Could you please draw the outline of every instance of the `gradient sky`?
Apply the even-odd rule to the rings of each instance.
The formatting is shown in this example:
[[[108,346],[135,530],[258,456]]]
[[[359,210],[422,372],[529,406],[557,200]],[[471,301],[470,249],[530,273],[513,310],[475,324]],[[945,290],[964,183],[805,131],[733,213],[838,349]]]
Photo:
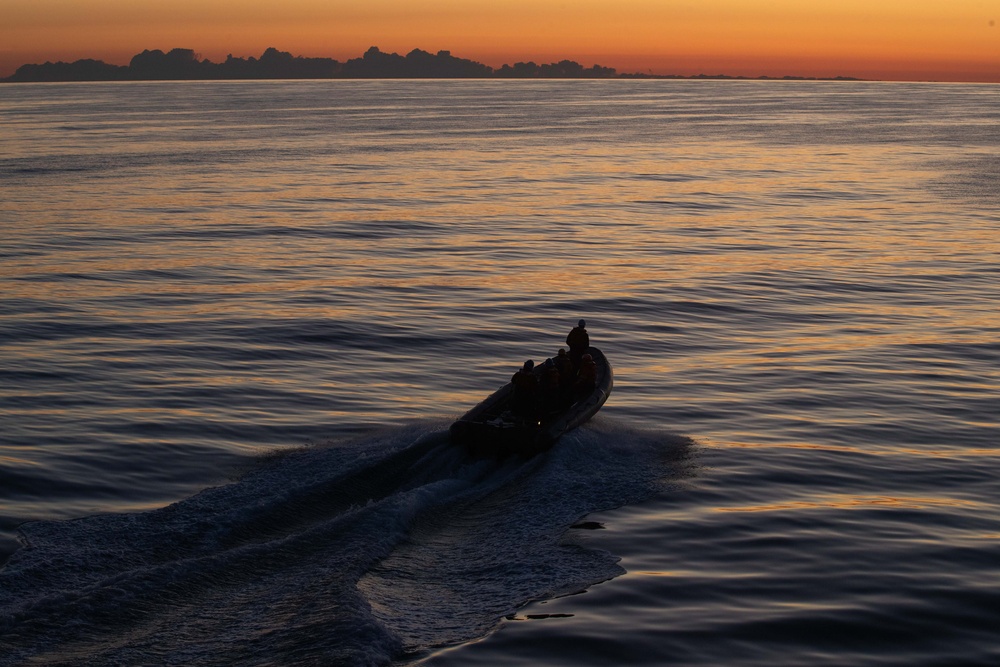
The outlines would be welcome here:
[[[216,62],[228,55],[257,56],[269,45],[297,55],[329,56],[340,60],[358,56],[371,45],[404,54],[414,48],[441,50],[496,66],[521,60],[550,61],[569,58],[588,66],[597,63],[624,71],[685,74],[844,76],[903,80],[1000,81],[1000,0],[589,0],[195,0],[0,0],[0,77],[10,74],[19,64],[92,57],[122,65],[142,49],[190,48]]]

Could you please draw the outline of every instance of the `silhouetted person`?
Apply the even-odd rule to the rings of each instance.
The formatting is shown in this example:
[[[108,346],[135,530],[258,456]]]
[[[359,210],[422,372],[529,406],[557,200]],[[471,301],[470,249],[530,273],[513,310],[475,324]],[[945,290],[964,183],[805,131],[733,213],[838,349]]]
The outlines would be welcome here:
[[[596,364],[590,354],[584,354],[581,359],[581,363],[574,389],[575,398],[579,400],[588,396],[596,388],[597,370]]]
[[[573,365],[573,362],[566,353],[565,348],[559,348],[559,352],[553,361],[559,372],[559,392],[562,403],[568,403],[573,393],[573,385],[576,381],[576,369]]]
[[[512,376],[511,381],[513,388],[511,403],[511,409],[517,415],[525,418],[534,417],[535,413],[539,390],[538,378],[532,373],[534,365],[532,360],[527,360],[521,369]]]
[[[589,335],[585,328],[586,326],[585,320],[580,319],[577,326],[570,331],[566,338],[566,342],[569,347],[569,356],[575,367],[579,368],[582,356],[587,352],[590,346]]]
[[[560,372],[555,363],[552,359],[547,359],[542,368],[540,387],[539,407],[543,415],[556,410],[561,406],[562,400],[562,395],[560,377]]]

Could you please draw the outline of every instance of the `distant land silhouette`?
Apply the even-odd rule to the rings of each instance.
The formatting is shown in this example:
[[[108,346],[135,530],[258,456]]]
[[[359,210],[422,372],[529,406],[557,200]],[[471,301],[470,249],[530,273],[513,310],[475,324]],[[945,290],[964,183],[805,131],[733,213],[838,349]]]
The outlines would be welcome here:
[[[341,62],[331,58],[295,56],[272,47],[265,50],[259,58],[237,58],[230,55],[220,64],[203,59],[192,49],[175,48],[166,53],[160,50],[146,50],[134,56],[127,67],[84,58],[71,63],[63,62],[21,65],[12,76],[0,80],[4,82],[58,82],[91,81],[274,79],[374,79],[397,78],[645,78],[696,79],[745,79],[749,77],[704,74],[693,76],[641,74],[620,74],[613,68],[594,65],[588,68],[569,59],[547,64],[519,62],[496,69],[474,61],[453,56],[448,50],[433,54],[416,48],[405,56],[383,52],[373,45],[360,57]],[[757,79],[817,80],[817,77],[761,77]],[[825,80],[859,80],[851,77],[831,77]]]

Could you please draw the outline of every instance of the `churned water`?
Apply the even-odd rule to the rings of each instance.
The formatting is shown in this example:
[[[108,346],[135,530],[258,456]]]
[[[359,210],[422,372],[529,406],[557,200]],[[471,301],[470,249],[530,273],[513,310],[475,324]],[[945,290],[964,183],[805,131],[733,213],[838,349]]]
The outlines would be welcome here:
[[[304,82],[7,85],[0,90],[0,559],[0,664],[537,665],[997,665],[1000,661],[1000,92],[996,85],[702,81]],[[448,443],[447,423],[505,381],[524,359],[552,356],[580,316],[616,369],[616,389],[596,419],[532,461],[470,461]]]

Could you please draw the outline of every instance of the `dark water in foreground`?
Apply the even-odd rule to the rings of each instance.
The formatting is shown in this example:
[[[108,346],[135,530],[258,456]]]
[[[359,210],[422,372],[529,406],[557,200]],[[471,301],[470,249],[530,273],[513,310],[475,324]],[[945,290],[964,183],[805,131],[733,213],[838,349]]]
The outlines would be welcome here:
[[[1000,88],[974,85],[766,82],[379,82],[156,83],[4,86],[0,99],[0,560],[0,664],[801,665],[994,665],[1000,663],[1000,369],[1000,214]],[[532,461],[468,462],[446,442],[447,423],[509,377],[522,360],[552,355],[579,316],[615,366],[616,389],[597,419]]]

